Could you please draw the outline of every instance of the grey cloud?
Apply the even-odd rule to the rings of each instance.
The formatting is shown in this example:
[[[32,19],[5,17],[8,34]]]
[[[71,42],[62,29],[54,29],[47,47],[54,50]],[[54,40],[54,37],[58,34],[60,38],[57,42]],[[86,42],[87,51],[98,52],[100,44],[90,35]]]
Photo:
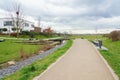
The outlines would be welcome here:
[[[106,0],[75,0],[74,2],[79,5],[86,5],[91,6],[98,5],[104,2]]]
[[[120,5],[119,6],[120,0],[113,0],[115,1],[111,0],[65,0],[67,1],[63,0],[57,0],[53,1],[53,2],[49,0],[45,0],[45,3],[48,3],[55,6],[63,7],[66,6],[64,7],[69,7],[75,10],[77,10],[77,8],[79,8],[83,7],[87,9],[87,12],[82,14],[80,13],[82,12],[78,12],[78,14],[70,13],[67,14],[63,12],[62,16],[61,14],[56,14],[54,13],[53,15],[52,10],[50,13],[47,7],[45,6],[47,5],[43,5],[41,9],[41,6],[36,8],[35,6],[27,5],[22,5],[24,9],[23,11],[25,15],[29,15],[36,18],[36,19],[40,16],[43,21],[55,23],[68,26],[72,26],[74,28],[82,28],[93,29],[97,26],[102,26],[99,28],[103,28],[108,25],[104,24],[96,24],[96,20],[97,20],[103,17],[105,18],[109,18],[113,16],[120,16],[120,9],[119,11]],[[6,10],[6,5],[12,5],[10,4],[11,0],[1,0],[0,3],[0,8],[2,8]],[[15,0],[12,0],[13,4]],[[110,24],[109,26],[111,26]],[[114,27],[113,25],[112,27]]]

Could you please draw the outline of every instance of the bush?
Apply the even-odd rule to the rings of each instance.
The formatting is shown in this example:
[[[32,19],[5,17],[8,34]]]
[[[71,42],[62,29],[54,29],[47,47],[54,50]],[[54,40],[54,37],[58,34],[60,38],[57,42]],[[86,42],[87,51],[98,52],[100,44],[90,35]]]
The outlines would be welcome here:
[[[103,37],[109,37],[109,34],[103,34]]]
[[[30,35],[30,32],[28,31],[23,31],[19,34],[22,35]]]
[[[19,34],[22,35],[26,36],[24,35],[26,35],[30,37],[31,38],[35,38],[36,35],[39,35],[39,33],[32,31],[23,31]]]
[[[17,37],[17,33],[11,33],[10,36]]]
[[[109,34],[109,38],[113,39],[112,40],[112,41],[116,41],[120,40],[120,31],[113,31]]]

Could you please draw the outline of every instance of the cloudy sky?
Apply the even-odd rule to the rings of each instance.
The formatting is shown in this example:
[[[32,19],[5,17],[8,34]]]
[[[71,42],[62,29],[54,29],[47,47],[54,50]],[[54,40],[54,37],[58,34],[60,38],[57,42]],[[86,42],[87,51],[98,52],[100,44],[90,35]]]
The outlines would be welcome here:
[[[2,17],[9,9],[10,7],[11,9],[16,2],[16,1],[21,4],[23,14],[29,19],[29,20],[34,21],[40,18],[42,27],[50,26],[57,31],[62,30],[62,31],[71,30],[95,30],[96,28],[99,29],[111,29],[116,28],[116,29],[120,28],[120,0],[0,0],[0,16]]]

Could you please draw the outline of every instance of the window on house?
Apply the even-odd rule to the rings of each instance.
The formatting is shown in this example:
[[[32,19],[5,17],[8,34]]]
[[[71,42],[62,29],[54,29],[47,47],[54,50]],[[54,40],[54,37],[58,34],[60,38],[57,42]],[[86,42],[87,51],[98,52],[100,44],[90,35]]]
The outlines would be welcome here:
[[[2,32],[2,28],[0,28],[0,34]]]
[[[25,27],[29,27],[29,24],[27,23],[25,23]]]
[[[11,21],[4,21],[4,26],[13,26],[13,22]]]
[[[31,26],[32,27],[34,27],[33,23]]]

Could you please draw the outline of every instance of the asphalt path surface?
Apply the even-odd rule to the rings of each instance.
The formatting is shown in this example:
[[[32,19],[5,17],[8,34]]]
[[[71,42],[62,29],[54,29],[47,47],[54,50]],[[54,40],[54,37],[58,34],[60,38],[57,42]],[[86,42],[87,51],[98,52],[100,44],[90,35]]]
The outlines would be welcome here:
[[[61,57],[54,63],[45,71],[40,75],[34,78],[33,80],[115,80],[112,74],[109,69],[106,65],[102,58],[100,56],[99,52],[97,52],[97,51],[93,45],[88,41],[83,39],[77,39],[75,40],[74,41],[72,47]]]

